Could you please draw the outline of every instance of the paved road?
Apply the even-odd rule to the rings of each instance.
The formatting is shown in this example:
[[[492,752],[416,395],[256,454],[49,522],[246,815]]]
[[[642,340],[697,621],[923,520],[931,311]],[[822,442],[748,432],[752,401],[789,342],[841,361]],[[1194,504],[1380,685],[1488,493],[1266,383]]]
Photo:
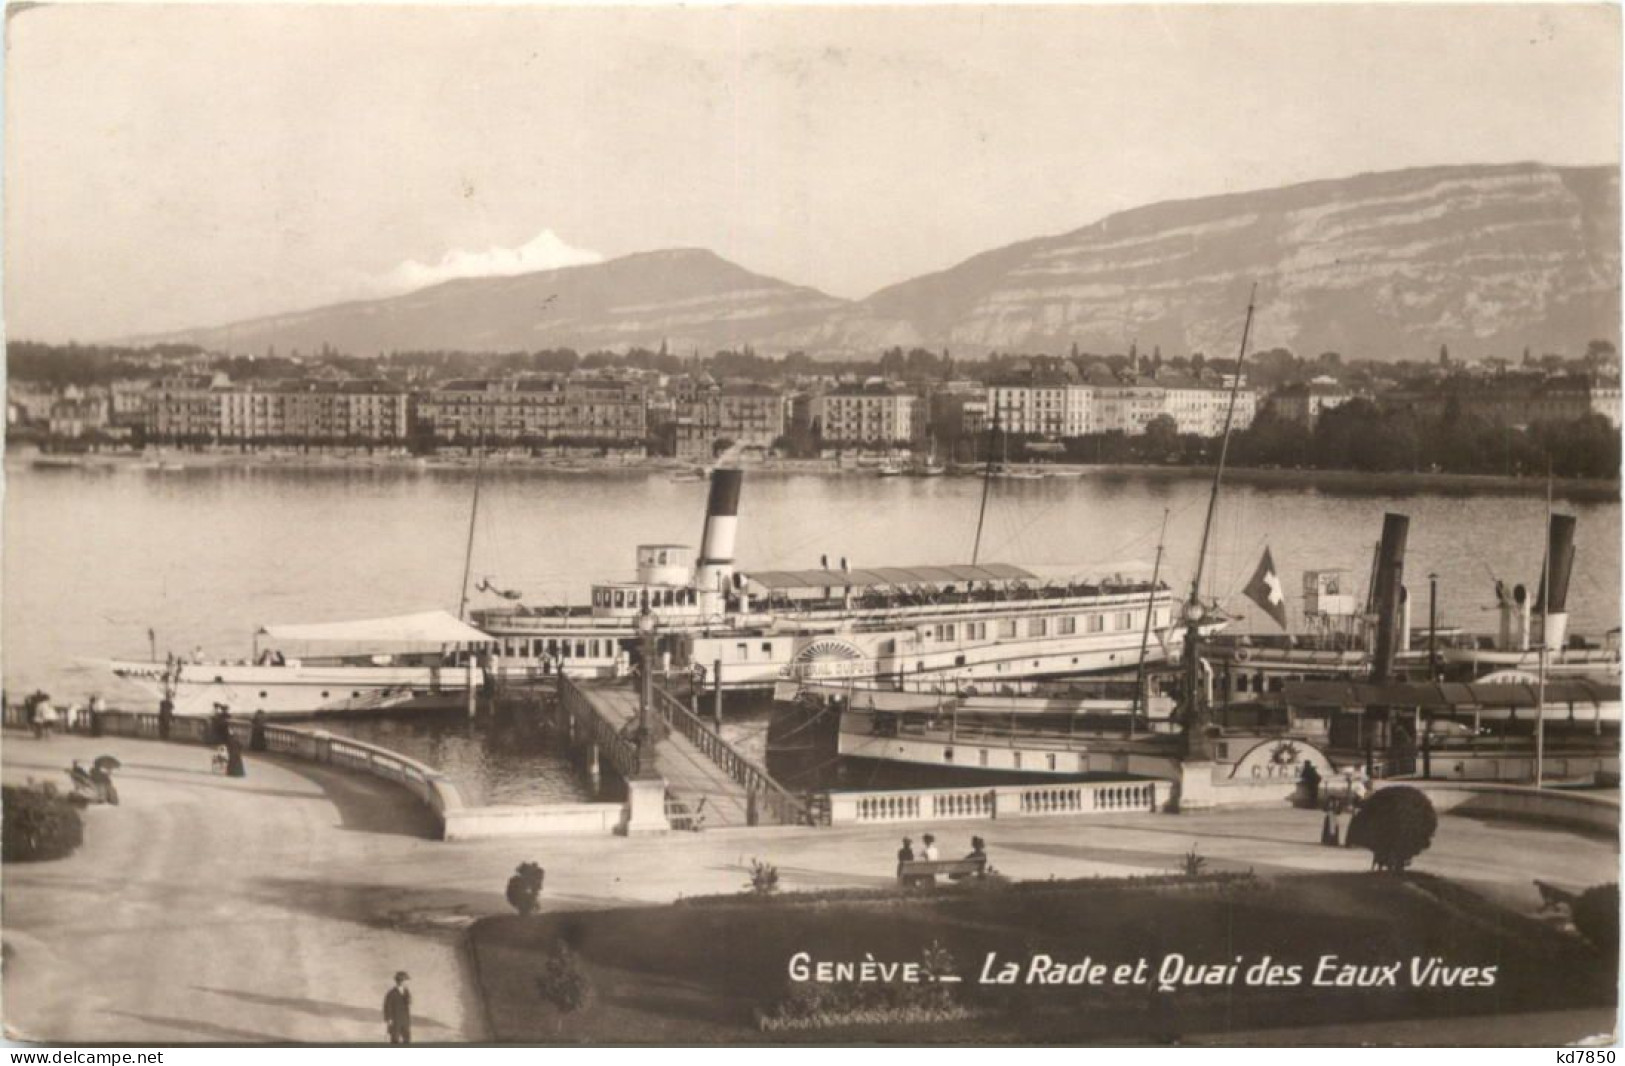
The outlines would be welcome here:
[[[40,742],[5,736],[4,778],[66,781],[59,768],[107,752],[124,762],[117,778],[123,804],[87,810],[85,845],[67,861],[9,866],[4,870],[5,1022],[11,1037],[75,1042],[225,1043],[374,1041],[382,1034],[381,1001],[397,968],[413,973],[418,1041],[466,1041],[483,1035],[456,932],[422,921],[380,872],[421,850],[432,855],[428,820],[400,790],[328,769],[250,759],[248,778],[230,779],[209,773],[206,749],[121,739],[61,738]],[[439,904],[435,917],[454,914],[456,908]]]
[[[420,1041],[477,1041],[484,1033],[459,945],[461,928],[477,916],[506,912],[502,891],[516,863],[533,858],[547,869],[544,907],[565,909],[665,902],[687,895],[737,892],[745,886],[752,857],[774,862],[786,890],[890,884],[897,837],[927,828],[902,825],[833,830],[759,828],[633,839],[596,837],[445,844],[427,839],[427,822],[404,791],[340,771],[251,757],[246,780],[209,775],[204,749],[124,739],[61,738],[40,742],[6,734],[3,777],[64,780],[59,767],[106,752],[120,757],[123,806],[88,811],[86,845],[68,860],[5,869],[6,1028],[17,1036],[64,1041],[194,1042],[371,1041],[382,1036],[378,1005],[395,969],[412,971]],[[1212,869],[1365,870],[1367,854],[1318,845],[1319,817],[1309,812],[1270,810],[961,823],[932,826],[947,856],[966,850],[971,833],[986,837],[995,866],[1015,878],[1042,878],[1170,871],[1193,846]],[[1517,907],[1537,907],[1533,877],[1575,887],[1617,879],[1618,847],[1611,839],[1450,817],[1417,868],[1464,881]]]

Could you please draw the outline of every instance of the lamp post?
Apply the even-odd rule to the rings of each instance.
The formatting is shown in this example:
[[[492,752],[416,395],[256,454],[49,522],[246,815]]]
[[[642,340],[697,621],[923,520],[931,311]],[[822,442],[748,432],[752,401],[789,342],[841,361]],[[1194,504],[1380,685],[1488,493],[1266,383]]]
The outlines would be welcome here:
[[[1428,576],[1430,592],[1429,605],[1429,641],[1428,646],[1429,680],[1436,683],[1439,679],[1436,641],[1436,597],[1438,576],[1436,572],[1430,572]]]
[[[652,677],[654,657],[656,622],[645,598],[642,610],[636,621],[635,628],[640,640],[641,655],[639,713],[637,737],[638,763],[642,769],[644,748],[650,736],[650,715],[652,700]]]

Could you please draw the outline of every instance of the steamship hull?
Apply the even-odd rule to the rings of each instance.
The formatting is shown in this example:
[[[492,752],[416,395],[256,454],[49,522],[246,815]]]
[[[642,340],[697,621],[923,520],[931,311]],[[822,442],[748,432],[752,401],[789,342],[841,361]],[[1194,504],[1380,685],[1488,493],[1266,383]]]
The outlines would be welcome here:
[[[215,663],[185,664],[173,669],[164,663],[113,661],[107,665],[115,677],[149,697],[151,707],[168,696],[179,716],[208,716],[219,703],[244,712],[264,711],[268,717],[295,717],[320,714],[363,714],[383,712],[427,712],[458,709],[467,703],[467,671],[463,666],[435,667],[377,666],[346,664],[291,664],[282,666]]]
[[[933,768],[963,776],[1018,774],[1061,777],[1108,776],[1178,779],[1182,738],[1175,736],[1129,741],[1121,738],[1049,736],[1031,733],[1011,737],[970,727],[958,729],[922,728],[899,732],[878,731],[872,713],[860,711],[842,713],[836,748],[842,758]]]
[[[594,584],[590,606],[533,610],[521,606],[475,611],[476,622],[495,640],[494,673],[507,681],[560,674],[580,678],[627,676],[647,654],[658,671],[684,671],[706,688],[769,690],[782,679],[847,679],[885,685],[925,677],[985,682],[1133,670],[1143,657],[1155,663],[1177,653],[1182,639],[1167,586],[1116,579],[1056,582],[1009,564],[852,568],[845,561],[808,570],[740,570],[734,564],[741,472],[719,468],[712,475],[700,550],[670,543],[638,546],[636,580]],[[639,624],[650,627],[647,646]]]

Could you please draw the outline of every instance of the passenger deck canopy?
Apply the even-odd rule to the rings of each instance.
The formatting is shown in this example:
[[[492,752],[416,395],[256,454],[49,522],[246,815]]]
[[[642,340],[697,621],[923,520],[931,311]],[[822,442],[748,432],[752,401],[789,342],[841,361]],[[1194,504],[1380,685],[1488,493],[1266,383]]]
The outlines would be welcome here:
[[[831,588],[907,588],[924,586],[941,587],[974,583],[982,586],[1003,585],[1040,580],[1036,574],[1008,564],[991,563],[982,565],[893,567],[849,570],[827,569],[754,571],[744,574],[751,583],[770,592]]]
[[[339,642],[361,644],[414,644],[433,645],[490,643],[494,638],[442,610],[405,615],[331,623],[265,626],[259,631],[273,640],[299,642]]]

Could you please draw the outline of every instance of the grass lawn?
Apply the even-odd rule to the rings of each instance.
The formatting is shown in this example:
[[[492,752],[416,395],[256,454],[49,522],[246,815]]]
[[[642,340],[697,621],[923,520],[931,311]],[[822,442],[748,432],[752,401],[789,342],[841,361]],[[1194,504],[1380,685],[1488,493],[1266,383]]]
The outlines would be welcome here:
[[[1571,934],[1498,907],[1450,883],[1422,875],[1329,874],[1149,885],[1122,881],[1030,882],[939,891],[923,897],[873,891],[696,900],[665,906],[483,919],[471,931],[478,978],[496,1040],[512,1042],[681,1043],[1161,1042],[1273,1027],[1351,1024],[1387,1019],[1455,1018],[1614,1004],[1616,963]],[[963,980],[951,994],[973,1017],[931,1024],[851,1025],[771,1033],[758,1028],[756,1010],[781,1002],[789,991],[788,962],[799,951],[822,961],[917,961],[933,941],[948,949]],[[1023,978],[1033,954],[1118,966],[1146,958],[1153,978],[1164,957],[1177,953],[1193,964],[1226,966],[1243,957],[1234,981],[1158,993],[1148,984],[1115,986],[985,985],[978,981],[989,952],[1021,964]],[[574,1014],[560,1014],[536,990],[542,959],[560,939],[575,949],[595,991],[588,1005]],[[1403,962],[1396,987],[1346,989],[1311,985],[1321,955],[1358,966]],[[1496,967],[1493,987],[1413,988],[1409,962],[1436,956],[1452,967]],[[1276,964],[1303,967],[1298,987],[1248,986],[1244,970],[1267,955]]]

